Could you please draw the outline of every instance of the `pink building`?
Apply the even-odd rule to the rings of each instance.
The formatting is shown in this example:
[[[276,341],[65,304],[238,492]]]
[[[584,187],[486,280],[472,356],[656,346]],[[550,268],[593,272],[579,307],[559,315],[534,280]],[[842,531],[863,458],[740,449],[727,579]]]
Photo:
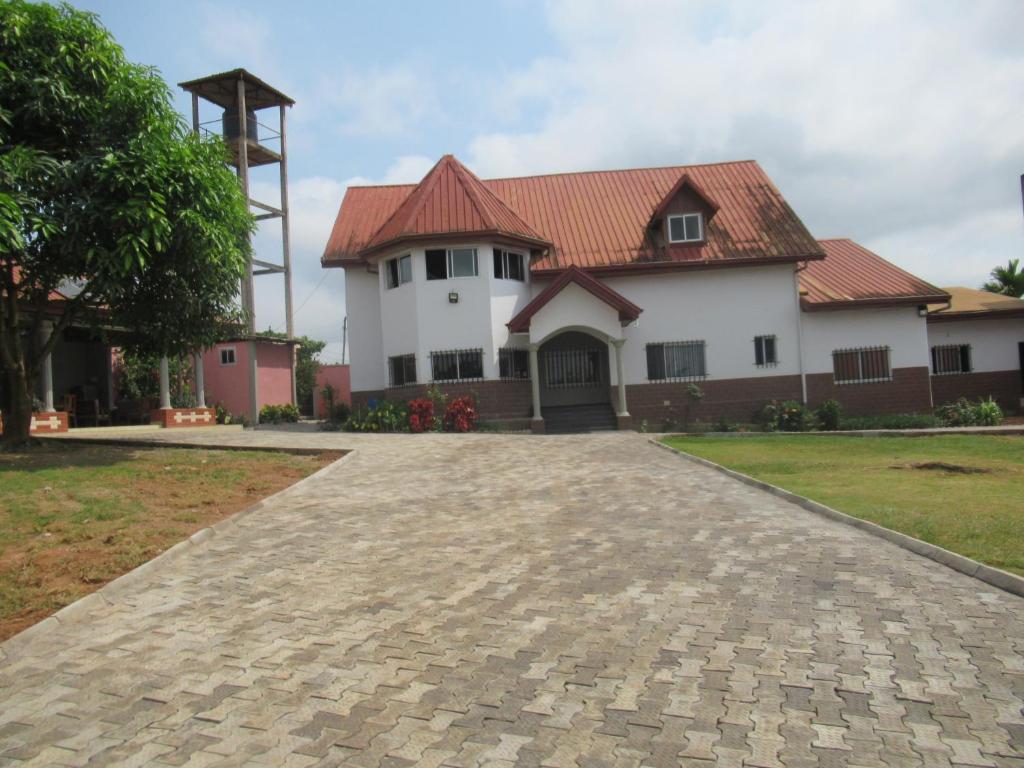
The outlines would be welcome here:
[[[238,419],[249,413],[249,362],[250,350],[255,349],[257,366],[256,396],[258,408],[268,405],[295,404],[295,395],[293,386],[295,353],[298,343],[294,341],[264,338],[248,339],[240,338],[219,342],[203,353],[204,385],[207,405],[212,406],[220,405]]]
[[[325,389],[328,385],[334,389],[334,402],[344,402],[351,405],[351,396],[350,373],[348,364],[322,365],[317,374],[314,395],[313,412],[314,418],[325,418],[327,414],[327,404],[324,396]]]

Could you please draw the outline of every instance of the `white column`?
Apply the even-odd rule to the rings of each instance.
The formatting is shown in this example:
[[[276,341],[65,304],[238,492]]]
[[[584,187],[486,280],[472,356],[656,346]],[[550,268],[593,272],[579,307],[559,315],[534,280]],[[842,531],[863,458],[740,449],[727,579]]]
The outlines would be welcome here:
[[[625,383],[624,376],[624,368],[622,356],[622,347],[625,339],[613,340],[612,341],[615,349],[617,376],[618,404],[618,410],[617,415],[621,417],[629,416],[627,408]]]
[[[51,412],[55,411],[54,404],[53,375],[52,362],[52,353],[47,353],[42,360],[42,383],[43,391],[44,411]],[[42,346],[48,341],[52,331],[52,325],[48,323],[44,323],[40,332],[39,344]]]
[[[194,357],[195,380],[196,392],[196,406],[202,408],[206,408],[205,395],[204,368],[203,365],[203,352],[195,352]]]
[[[540,392],[538,356],[538,345],[534,344],[530,344],[529,349],[529,354],[533,412],[533,421],[542,421],[540,397]]]
[[[160,403],[160,409],[171,409],[169,385],[169,370],[168,357],[165,355],[160,358],[159,373]]]

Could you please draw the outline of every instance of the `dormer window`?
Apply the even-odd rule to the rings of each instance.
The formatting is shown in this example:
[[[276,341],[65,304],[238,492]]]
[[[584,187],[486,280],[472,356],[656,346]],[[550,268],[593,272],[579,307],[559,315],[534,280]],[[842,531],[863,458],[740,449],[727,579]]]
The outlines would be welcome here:
[[[667,217],[668,237],[670,243],[686,243],[703,241],[704,235],[703,215],[699,213],[685,213],[687,214],[671,215]]]

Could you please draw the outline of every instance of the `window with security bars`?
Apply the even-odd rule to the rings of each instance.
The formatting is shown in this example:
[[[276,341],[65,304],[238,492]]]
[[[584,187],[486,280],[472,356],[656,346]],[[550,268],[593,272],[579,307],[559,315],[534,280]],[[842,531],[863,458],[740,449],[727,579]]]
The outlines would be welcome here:
[[[755,360],[756,366],[773,366],[777,365],[778,361],[776,350],[776,337],[773,335],[756,336],[754,340]]]
[[[561,389],[584,387],[591,387],[602,383],[602,361],[601,350],[596,348],[587,349],[560,349],[544,351],[545,384],[548,388]]]
[[[468,350],[455,350],[431,352],[431,362],[432,380],[436,382],[451,381],[474,380],[483,379],[483,349],[470,349]]]
[[[938,375],[968,373],[972,372],[971,345],[938,345],[931,348],[932,370],[933,375]]]
[[[874,347],[842,349],[833,351],[834,382],[838,384],[845,383],[863,383],[888,381],[892,380],[890,360],[890,348],[886,346]]]
[[[530,379],[529,360],[529,354],[526,349],[512,348],[500,348],[499,353],[499,374],[501,379],[507,380]]]
[[[416,374],[415,355],[411,354],[389,357],[388,363],[390,382],[390,386],[395,387],[416,383]]]
[[[667,380],[685,381],[692,380],[701,380],[707,377],[706,367],[705,340],[656,343],[646,345],[647,363],[647,378],[652,381]]]

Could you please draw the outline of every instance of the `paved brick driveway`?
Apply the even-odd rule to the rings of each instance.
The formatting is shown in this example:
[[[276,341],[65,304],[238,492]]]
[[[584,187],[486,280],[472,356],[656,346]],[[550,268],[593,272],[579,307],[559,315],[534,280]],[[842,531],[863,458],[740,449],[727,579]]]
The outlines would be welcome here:
[[[359,436],[260,432],[230,440],[355,446],[356,454],[311,485],[161,569],[116,604],[79,623],[64,625],[32,646],[32,655],[0,660],[0,764],[471,766],[635,766],[1024,765],[1024,602],[848,527],[822,519],[624,434],[536,438],[528,436]]]

